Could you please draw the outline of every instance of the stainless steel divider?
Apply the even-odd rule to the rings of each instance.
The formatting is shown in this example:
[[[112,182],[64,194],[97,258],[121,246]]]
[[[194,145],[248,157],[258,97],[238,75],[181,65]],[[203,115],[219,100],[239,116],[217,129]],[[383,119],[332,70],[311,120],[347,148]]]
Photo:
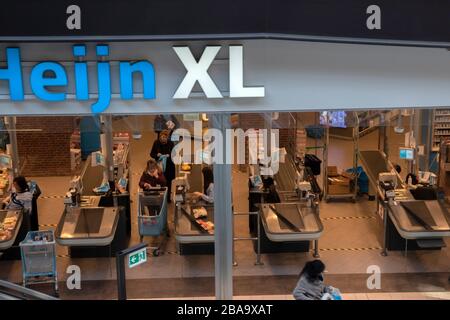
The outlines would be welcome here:
[[[24,287],[13,283],[2,280],[0,280],[0,291],[1,291],[5,290],[5,294],[9,296],[12,294],[15,297],[20,299],[24,299],[31,298],[41,300],[60,300],[60,299],[29,288]]]
[[[260,228],[260,223],[261,219],[259,211],[256,211],[252,212],[236,212],[232,215],[234,219],[234,216],[246,216],[257,215],[257,236],[255,237],[234,237],[234,222],[233,225],[233,265],[236,266],[239,264],[235,261],[235,247],[234,245],[235,241],[257,241],[257,249],[256,260],[255,265],[262,265],[265,263],[261,262],[261,257],[260,232],[261,232]]]

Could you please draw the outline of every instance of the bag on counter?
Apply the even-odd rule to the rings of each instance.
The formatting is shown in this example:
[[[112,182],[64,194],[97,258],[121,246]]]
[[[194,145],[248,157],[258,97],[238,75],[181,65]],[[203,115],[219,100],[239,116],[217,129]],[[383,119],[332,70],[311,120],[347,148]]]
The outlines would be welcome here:
[[[327,288],[327,292],[322,296],[321,300],[342,300],[342,296],[339,290],[339,289],[330,286],[328,287]]]
[[[320,175],[321,171],[321,165],[322,161],[316,156],[312,154],[306,154],[305,156],[304,163],[305,167],[310,167],[314,175]]]
[[[163,173],[164,171],[165,173],[167,161],[168,156],[164,155],[163,155],[161,156],[160,156],[157,163],[160,167]]]

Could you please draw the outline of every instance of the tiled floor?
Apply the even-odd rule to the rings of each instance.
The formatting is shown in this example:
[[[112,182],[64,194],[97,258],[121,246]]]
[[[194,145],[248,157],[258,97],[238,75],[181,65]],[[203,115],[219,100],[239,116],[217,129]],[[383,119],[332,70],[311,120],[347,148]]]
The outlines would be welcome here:
[[[410,292],[434,293],[430,298],[435,297],[448,296],[450,289],[450,284],[448,280],[450,273],[420,273],[410,274],[401,273],[382,275],[380,289],[367,289],[368,274],[344,274],[336,275],[326,274],[324,283],[339,288],[344,296],[351,298],[361,298],[362,294],[379,298],[388,297],[395,292],[398,297],[407,296]],[[127,279],[127,293],[129,299],[147,299],[171,297],[178,298],[201,297],[214,296],[214,277],[172,277],[170,278],[153,278]],[[297,276],[278,275],[274,276],[259,276],[252,275],[233,277],[233,291],[235,296],[268,296],[291,297],[294,288],[298,280]],[[82,279],[81,290],[69,290],[64,282],[60,282],[60,298],[65,299],[86,299],[90,300],[107,299],[117,299],[117,283],[114,279],[108,280],[89,280]],[[51,293],[52,285],[42,285],[33,288],[46,292]]]
[[[412,292],[408,293],[366,293],[346,294],[342,294],[342,300],[450,300],[450,293],[432,292]],[[232,300],[295,300],[291,295],[255,295],[253,296],[234,296]],[[185,298],[167,298],[151,299],[154,300],[164,299],[171,300],[212,300],[216,298],[212,297],[187,297]]]
[[[339,202],[321,203],[320,211],[325,231],[319,242],[321,258],[327,266],[327,276],[364,275],[354,277],[353,281],[336,279],[345,293],[348,299],[392,298],[409,297],[403,292],[394,297],[394,292],[403,291],[400,284],[393,285],[389,293],[363,293],[367,274],[367,268],[372,265],[379,266],[383,276],[398,273],[411,274],[411,282],[415,273],[430,273],[430,279],[410,290],[433,292],[449,289],[436,280],[436,274],[450,271],[450,250],[448,246],[440,251],[423,251],[411,252],[405,257],[403,252],[390,252],[386,258],[380,255],[382,229],[380,220],[375,211],[375,202],[369,202],[366,197],[358,200],[356,204],[348,202]],[[199,279],[182,285],[184,291],[181,296],[191,296],[200,291],[205,279],[211,279],[214,275],[214,256],[180,256],[177,252],[176,240],[171,236],[165,248],[166,254],[158,257],[150,257],[146,264],[127,271],[127,280],[153,279],[167,283],[185,279]],[[251,242],[241,241],[235,244],[235,260],[238,264],[233,270],[234,276],[240,278],[251,277],[292,276],[281,289],[276,281],[272,283],[273,294],[282,290],[281,295],[267,297],[279,297],[290,299],[289,291],[304,263],[312,258],[311,253],[294,253],[262,254],[263,265],[255,266],[256,257]],[[140,128],[143,135],[141,140],[131,140],[131,173],[132,213],[137,212],[136,201],[137,181],[145,165],[155,134],[151,131],[152,117],[139,117],[139,119],[125,118],[114,123],[115,130],[131,131],[131,128]],[[44,229],[51,229],[58,222],[64,207],[62,199],[51,198],[55,196],[63,196],[68,187],[69,177],[35,177],[43,192],[42,197],[38,202],[40,222]],[[88,259],[72,259],[66,256],[67,248],[58,246],[58,269],[60,281],[65,281],[67,265],[75,264],[81,267],[83,281],[101,281],[114,280],[116,276],[115,259],[104,258]],[[248,211],[247,173],[239,171],[233,168],[233,203],[236,211]],[[351,166],[351,144],[347,141],[333,139],[330,148],[330,158],[341,164],[340,170]],[[0,278],[20,283],[22,279],[20,261],[0,261]],[[235,217],[235,235],[248,236],[248,217]],[[361,140],[361,147],[368,149],[377,147],[377,140],[369,134]],[[136,214],[132,214],[132,237],[129,245],[139,243]],[[169,205],[169,222],[173,222],[173,206]],[[113,287],[108,287],[106,297],[113,298]],[[238,298],[249,297],[258,292],[256,289],[248,294],[242,294]],[[362,287],[361,291],[345,290],[356,287]],[[144,239],[154,244],[159,240],[146,238]],[[429,297],[441,297],[440,292]],[[408,279],[398,282],[406,284]]]

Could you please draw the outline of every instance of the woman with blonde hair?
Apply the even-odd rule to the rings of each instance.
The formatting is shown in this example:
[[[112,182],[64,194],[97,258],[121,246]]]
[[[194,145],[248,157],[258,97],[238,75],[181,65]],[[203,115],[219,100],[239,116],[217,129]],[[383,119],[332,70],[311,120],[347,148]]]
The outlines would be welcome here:
[[[153,159],[147,160],[146,170],[142,174],[139,183],[139,187],[145,190],[149,190],[151,187],[156,187],[158,186],[163,187],[167,187],[167,182],[165,177],[156,161]]]

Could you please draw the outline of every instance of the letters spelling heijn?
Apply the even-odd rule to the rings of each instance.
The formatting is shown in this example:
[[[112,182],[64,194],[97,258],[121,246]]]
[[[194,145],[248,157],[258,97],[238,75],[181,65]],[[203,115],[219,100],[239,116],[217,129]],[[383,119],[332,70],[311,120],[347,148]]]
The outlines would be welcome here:
[[[31,89],[34,95],[40,99],[46,101],[58,102],[66,100],[66,92],[51,92],[48,87],[64,87],[68,85],[68,80],[67,73],[63,65],[57,62],[51,61],[46,61],[38,63],[32,67],[29,80]],[[133,73],[140,72],[142,76],[143,84],[143,97],[146,99],[155,99],[155,73],[153,65],[149,61],[141,60],[142,61],[132,62],[125,61],[119,62],[120,80],[120,95],[121,99],[128,100],[133,98]],[[91,105],[92,113],[98,113],[103,112],[108,108],[111,98],[111,85],[110,62],[103,59],[109,55],[109,47],[106,45],[96,45],[96,55],[102,60],[97,62],[98,100]],[[5,80],[9,82],[10,96],[12,101],[24,101],[24,92],[20,52],[20,48],[6,48],[7,67],[0,69],[0,80]],[[87,62],[79,61],[74,61],[74,70],[75,94],[77,100],[89,100],[89,88],[88,67]],[[80,60],[86,55],[86,46],[82,45],[77,45],[73,46],[73,56]]]

